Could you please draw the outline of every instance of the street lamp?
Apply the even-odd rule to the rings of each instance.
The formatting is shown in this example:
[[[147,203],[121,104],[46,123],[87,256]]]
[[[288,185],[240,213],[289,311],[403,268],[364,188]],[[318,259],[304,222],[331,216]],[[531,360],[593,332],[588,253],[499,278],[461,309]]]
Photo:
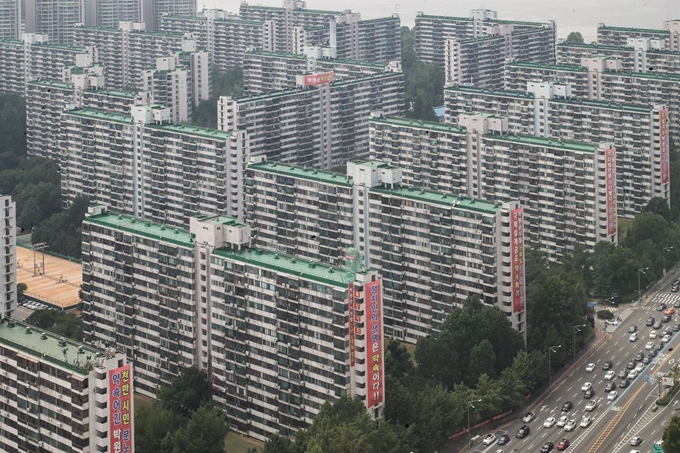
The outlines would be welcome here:
[[[576,357],[576,334],[577,330],[579,332],[581,331],[580,328],[585,327],[586,327],[586,324],[581,325],[573,326],[573,342],[574,347],[573,349],[574,359],[574,363],[575,365]]]
[[[549,369],[549,391],[550,391],[552,383],[552,378],[551,359],[551,352],[556,352],[555,350],[561,347],[561,345],[557,345],[548,348]]]
[[[664,247],[662,251],[663,263],[663,274],[664,278],[666,276],[665,259],[665,251],[668,250],[670,250],[669,251],[673,249],[673,246],[668,246],[670,247]]]
[[[641,303],[641,294],[640,277],[640,272],[647,274],[644,271],[648,270],[650,268],[648,267],[643,269],[638,269],[638,299]]]
[[[475,399],[477,400],[473,400],[466,403],[467,407],[468,423],[468,429],[469,441],[468,448],[472,447],[471,446],[471,441],[470,420],[470,407],[475,408],[473,404],[472,403],[476,402],[480,402],[483,400],[479,399]]]

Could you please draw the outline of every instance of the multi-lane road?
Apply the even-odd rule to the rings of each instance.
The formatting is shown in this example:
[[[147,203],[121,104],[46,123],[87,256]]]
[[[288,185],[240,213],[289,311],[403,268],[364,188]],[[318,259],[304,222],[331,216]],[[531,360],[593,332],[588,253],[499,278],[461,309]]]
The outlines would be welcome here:
[[[487,433],[483,434],[472,451],[478,453],[539,452],[546,441],[553,442],[555,452],[561,439],[568,438],[570,445],[565,451],[576,453],[627,453],[638,450],[642,453],[652,453],[654,442],[661,439],[664,428],[676,410],[680,411],[680,400],[677,396],[668,406],[655,407],[659,386],[655,381],[656,376],[669,370],[676,362],[680,363],[680,332],[673,332],[671,339],[625,388],[618,387],[621,381],[618,375],[639,352],[648,355],[649,351],[645,349],[646,343],[652,341],[659,345],[660,335],[650,339],[650,332],[655,329],[659,334],[680,322],[680,317],[676,314],[658,330],[645,325],[647,318],[652,317],[659,322],[664,313],[655,310],[659,302],[665,302],[670,308],[675,303],[680,303],[680,293],[672,293],[666,287],[644,306],[637,308],[619,308],[615,314],[623,320],[616,326],[606,326],[611,337],[591,355],[587,361],[551,391],[534,411],[536,416],[533,421],[526,423],[519,419],[505,425],[493,432],[497,438],[506,433],[511,438],[508,444],[501,446],[494,441],[491,445],[482,445],[482,440]],[[562,415],[576,421],[577,427],[569,432],[558,426],[544,427],[545,420],[552,416],[558,421]],[[611,360],[616,377],[612,380],[606,380],[602,364]],[[616,382],[617,397],[610,401],[604,387],[610,382]],[[592,399],[585,399],[582,387],[587,382],[591,384],[595,394]],[[516,432],[524,425],[530,426],[530,434],[522,439],[516,438]],[[638,340],[631,342],[629,329],[632,325],[637,327]],[[630,446],[630,439],[637,436],[643,438],[640,446]],[[593,420],[587,428],[579,426],[584,415]],[[587,403],[594,400],[598,406],[588,413],[585,409]],[[573,408],[566,412],[562,412],[562,405],[567,402],[573,403]],[[586,363],[596,364],[593,371],[586,371]]]

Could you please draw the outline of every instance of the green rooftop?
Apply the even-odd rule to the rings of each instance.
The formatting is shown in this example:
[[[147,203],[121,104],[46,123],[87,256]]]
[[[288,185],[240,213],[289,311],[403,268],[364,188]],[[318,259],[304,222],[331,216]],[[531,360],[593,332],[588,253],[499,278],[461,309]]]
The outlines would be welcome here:
[[[604,26],[598,26],[598,30],[603,29],[603,30],[624,31],[629,32],[652,33],[665,34],[669,34],[669,30],[649,29],[638,28],[620,27],[602,25]]]
[[[449,124],[417,120],[398,117],[384,117],[374,117],[370,119],[370,123],[375,123],[407,127],[424,130],[429,130],[447,133],[462,134],[466,133],[465,129],[453,124]]]
[[[133,120],[131,116],[119,113],[111,112],[100,110],[85,108],[74,108],[76,109],[65,110],[64,113],[67,114],[100,121],[110,121],[129,124],[133,124]]]
[[[345,269],[340,268],[317,263],[288,255],[270,252],[259,249],[244,249],[239,252],[225,249],[217,249],[212,253],[219,256],[246,264],[250,266],[257,266],[266,268],[280,273],[298,276],[303,279],[312,280],[324,284],[337,287],[342,289],[346,289],[349,283],[354,280],[354,276],[350,276],[350,281],[348,282]]]
[[[455,85],[451,86],[445,87],[445,91],[461,92],[465,93],[469,93],[486,94],[495,96],[519,98],[531,99],[535,97],[532,94],[525,91],[502,90],[498,90],[483,88],[475,86],[461,85]]]
[[[207,139],[224,141],[230,138],[232,134],[230,131],[222,131],[214,129],[198,127],[181,124],[156,124],[150,123],[145,126],[146,128],[160,130],[198,137]]]
[[[14,327],[9,327],[10,321],[3,320],[0,324],[0,343],[14,348],[25,354],[71,370],[81,375],[88,375],[89,371],[84,367],[86,359],[89,355],[94,363],[95,355],[102,352],[89,346],[67,339],[65,345],[60,343],[61,337],[33,326],[12,320]],[[63,352],[64,348],[68,348],[67,354],[68,362],[64,358]],[[76,366],[73,362],[75,358],[80,358],[80,365]],[[82,354],[77,352],[82,346]],[[26,330],[30,328],[31,334]]]
[[[544,64],[525,62],[507,62],[504,66],[526,67],[547,70],[569,71],[574,72],[587,72],[588,70],[580,66],[565,65],[551,64]]]
[[[373,168],[378,169],[398,169],[399,167],[380,161],[375,160],[356,159],[354,160],[350,161],[356,165],[373,169]]]
[[[84,92],[105,96],[109,96],[123,98],[127,99],[134,100],[137,93],[135,92],[126,91],[109,89],[88,89]]]
[[[189,231],[185,230],[168,227],[129,216],[116,214],[109,212],[87,217],[83,220],[87,223],[91,223],[110,228],[128,232],[137,235],[186,247],[193,247],[194,245]],[[234,220],[229,218],[224,219]]]
[[[286,58],[293,59],[306,60],[307,56],[300,54],[289,53],[277,52],[272,52],[260,50],[252,50],[245,53],[247,54],[269,56],[280,58]]]
[[[579,142],[560,140],[527,135],[517,135],[485,134],[485,137],[498,141],[504,141],[545,147],[550,148],[559,148],[579,152],[593,153],[597,150],[599,145],[595,144]]]
[[[259,164],[251,164],[247,167],[252,170],[269,172],[279,174],[285,176],[289,176],[327,184],[336,185],[347,187],[351,187],[352,183],[345,175],[318,170],[277,163],[263,163]]]
[[[27,85],[32,85],[39,86],[47,88],[55,88],[71,90],[73,89],[73,85],[69,83],[55,81],[53,80],[36,80],[27,82]]]
[[[371,188],[371,192],[397,196],[417,201],[435,204],[451,208],[454,204],[456,209],[466,210],[490,214],[494,214],[502,209],[501,203],[496,203],[488,201],[456,196],[439,192],[428,191],[402,187],[397,189],[377,188]]]

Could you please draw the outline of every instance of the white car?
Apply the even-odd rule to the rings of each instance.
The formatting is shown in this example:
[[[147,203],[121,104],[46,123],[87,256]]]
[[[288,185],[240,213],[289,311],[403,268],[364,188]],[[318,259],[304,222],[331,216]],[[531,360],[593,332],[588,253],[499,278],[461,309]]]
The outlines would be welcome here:
[[[617,398],[618,394],[616,390],[612,390],[607,396],[607,399],[610,401],[612,401]]]
[[[534,420],[535,419],[535,415],[533,412],[529,412],[523,417],[523,421],[524,423],[528,423]]]
[[[581,391],[585,391],[584,392],[591,389],[592,387],[592,383],[590,382],[586,382],[582,385],[581,390]]]
[[[493,433],[489,433],[483,440],[483,445],[490,445],[494,443],[496,439],[496,435]]]
[[[637,371],[634,369],[629,371],[627,378],[633,380],[631,379],[635,379],[638,375],[638,371]]]
[[[595,364],[593,363],[588,363],[585,369],[586,372],[593,372],[595,368]]]
[[[660,341],[663,343],[668,343],[670,341],[671,337],[670,335],[665,335]]]
[[[579,425],[583,428],[587,428],[592,423],[592,419],[589,417],[584,416],[581,421]]]
[[[638,337],[638,334],[636,333],[632,333],[629,337],[629,342],[633,342],[637,341]]]
[[[632,446],[637,446],[641,444],[642,442],[642,438],[637,436],[632,438],[631,437],[630,444]]]
[[[610,319],[612,320],[606,320],[605,322],[607,325],[618,326],[619,324],[618,320],[614,319]]]
[[[585,411],[589,411],[588,412],[592,411],[597,408],[597,401],[595,400],[590,400],[585,407]]]
[[[605,380],[611,380],[615,378],[616,374],[617,373],[613,370],[608,370],[604,377]]]
[[[630,453],[641,453],[640,450],[631,450]]]
[[[655,345],[655,343],[650,341],[646,343],[645,348],[647,350],[653,349]]]
[[[646,365],[644,363],[640,362],[636,364],[635,371],[637,371],[639,373],[643,371]]]
[[[572,420],[569,420],[565,425],[564,430],[568,432],[573,431],[576,426],[576,422],[573,418]]]
[[[657,337],[657,332],[655,330],[651,330],[653,331],[650,331],[649,338],[652,339],[656,339]]]
[[[549,417],[548,420],[547,418],[543,424],[544,428],[550,428],[556,424],[556,420],[555,417]]]
[[[569,419],[568,418],[566,415],[564,415],[560,417],[560,418],[557,422],[557,426],[561,428],[562,428],[565,426]]]

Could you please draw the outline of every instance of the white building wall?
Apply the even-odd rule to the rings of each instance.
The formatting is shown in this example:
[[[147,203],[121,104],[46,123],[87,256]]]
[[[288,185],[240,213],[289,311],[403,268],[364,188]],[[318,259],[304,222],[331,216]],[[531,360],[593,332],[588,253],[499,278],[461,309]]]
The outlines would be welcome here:
[[[12,317],[17,306],[17,302],[16,243],[16,230],[17,226],[16,209],[16,203],[12,200],[10,196],[4,196],[0,195],[0,270],[0,279],[0,318]]]

